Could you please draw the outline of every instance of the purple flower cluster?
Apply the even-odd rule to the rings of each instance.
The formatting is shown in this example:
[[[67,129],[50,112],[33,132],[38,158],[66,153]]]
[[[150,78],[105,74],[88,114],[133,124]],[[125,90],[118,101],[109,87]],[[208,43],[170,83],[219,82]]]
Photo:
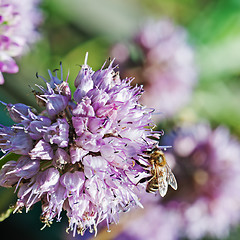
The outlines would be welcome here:
[[[181,191],[172,191],[161,202],[159,198],[149,200],[143,197],[142,201],[145,206],[141,216],[131,222],[127,222],[124,232],[126,238],[135,239],[160,239],[175,240],[185,236],[189,239],[200,239],[207,235],[214,237],[221,238],[226,237],[231,227],[237,225],[240,220],[240,184],[240,144],[237,140],[230,136],[229,131],[223,127],[219,127],[213,131],[207,124],[198,124],[198,125],[182,127],[172,139],[168,143],[173,144],[173,149],[172,153],[167,153],[166,158],[175,165],[174,171],[179,183],[182,187]],[[148,221],[152,223],[147,225]],[[120,235],[119,237],[115,239],[121,239]]]
[[[181,108],[187,104],[191,97],[192,90],[195,84],[197,76],[194,60],[194,54],[193,50],[187,41],[187,36],[186,31],[182,28],[174,25],[170,20],[163,19],[158,21],[150,21],[144,24],[143,26],[133,38],[133,44],[141,53],[142,57],[141,61],[136,61],[131,63],[129,50],[124,44],[120,43],[116,44],[112,49],[111,53],[121,65],[125,65],[125,72],[134,76],[136,76],[136,81],[141,84],[143,84],[146,91],[140,101],[146,106],[155,108],[156,110],[162,113],[153,117],[158,120],[164,116],[164,118],[174,116]]]
[[[36,8],[39,1],[37,0],[1,0],[0,5],[0,84],[4,84],[4,79],[2,73],[5,72],[10,73],[14,73],[18,72],[18,67],[14,59],[14,57],[20,56],[26,50],[27,44],[33,42],[37,39],[38,35],[36,31],[35,32],[35,27],[40,23],[41,19],[41,14]]]
[[[23,104],[5,104],[10,116],[17,123],[11,127],[0,126],[0,146],[4,151],[19,154],[18,161],[8,161],[0,171],[0,185],[4,187],[14,187],[19,188],[15,212],[25,207],[27,211],[38,201],[42,201],[42,222],[48,225],[56,218],[60,222],[62,210],[65,210],[69,221],[69,230],[83,234],[87,228],[96,232],[97,224],[106,219],[107,224],[118,221],[118,212],[130,210],[135,205],[142,206],[136,193],[138,189],[136,185],[137,178],[141,176],[143,169],[134,162],[143,162],[142,153],[156,145],[156,141],[148,138],[152,136],[157,137],[158,133],[152,131],[151,110],[139,105],[138,100],[142,93],[142,87],[130,85],[131,79],[121,80],[111,62],[107,68],[102,67],[99,71],[94,71],[86,64],[87,54],[85,62],[76,78],[74,83],[76,88],[72,98],[71,91],[67,82],[63,81],[62,64],[61,66],[61,79],[49,72],[50,81],[46,81],[43,77],[39,76],[46,82],[46,88],[36,85],[39,89],[35,93],[37,103],[45,109],[39,114],[35,109]]]

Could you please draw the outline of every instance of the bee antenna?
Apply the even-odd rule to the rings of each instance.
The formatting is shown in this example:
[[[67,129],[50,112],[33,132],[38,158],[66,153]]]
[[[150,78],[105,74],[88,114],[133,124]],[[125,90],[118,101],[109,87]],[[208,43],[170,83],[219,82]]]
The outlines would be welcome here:
[[[152,149],[147,152],[152,153],[155,151],[159,149],[159,146],[158,148],[155,144],[155,147],[154,145]]]

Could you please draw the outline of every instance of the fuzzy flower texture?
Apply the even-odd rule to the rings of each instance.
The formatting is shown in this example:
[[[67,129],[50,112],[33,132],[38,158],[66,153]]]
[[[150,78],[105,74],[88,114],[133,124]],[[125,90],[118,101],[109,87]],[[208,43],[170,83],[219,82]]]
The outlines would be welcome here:
[[[136,162],[143,162],[143,152],[156,146],[158,141],[151,139],[159,137],[159,133],[152,130],[151,111],[137,102],[143,91],[142,87],[130,85],[132,79],[121,80],[118,73],[114,71],[113,62],[107,67],[94,72],[87,64],[87,54],[85,62],[76,78],[74,83],[76,88],[72,98],[70,89],[67,81],[63,81],[63,75],[61,63],[61,79],[49,71],[50,81],[46,81],[43,77],[38,76],[46,82],[46,88],[36,85],[39,89],[34,91],[38,105],[45,109],[40,113],[32,108],[23,104],[5,104],[10,116],[17,123],[11,127],[0,126],[0,145],[4,152],[20,155],[17,161],[8,161],[2,168],[0,172],[0,185],[4,187],[15,187],[18,191],[18,198],[15,208],[15,212],[25,207],[27,212],[38,200],[42,202],[42,211],[41,220],[47,227],[55,219],[60,222],[62,210],[65,210],[69,221],[68,230],[73,230],[73,236],[77,232],[83,234],[86,229],[96,232],[97,226],[101,221],[106,220],[108,227],[110,223],[118,221],[118,213],[124,212],[137,205],[142,207],[136,194],[140,184],[136,185],[136,179],[142,176],[143,170]]]
[[[158,114],[154,116],[154,121],[159,121],[163,118],[168,118],[173,116],[177,113],[190,101],[193,89],[197,80],[197,75],[194,52],[193,48],[189,45],[187,33],[185,29],[179,26],[176,26],[171,20],[163,18],[157,21],[151,20],[147,21],[132,38],[132,48],[135,47],[136,51],[135,56],[139,55],[139,59],[136,62],[136,57],[131,57],[130,47],[122,43],[119,43],[113,46],[111,53],[121,65],[122,71],[123,74],[136,76],[136,81],[141,84],[143,84],[146,92],[140,102],[147,106],[154,108],[164,114]]]
[[[42,17],[40,11],[36,7],[39,1],[37,0],[0,0],[0,84],[4,84],[3,72],[10,73],[17,73],[19,69],[14,59],[16,57],[21,56],[26,49],[26,45],[33,42],[37,39],[38,35],[35,29],[37,25],[41,22]]]

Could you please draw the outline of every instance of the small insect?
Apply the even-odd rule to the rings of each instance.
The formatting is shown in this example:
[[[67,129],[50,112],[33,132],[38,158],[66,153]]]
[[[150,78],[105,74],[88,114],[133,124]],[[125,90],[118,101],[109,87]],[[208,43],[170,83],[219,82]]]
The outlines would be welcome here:
[[[167,163],[165,156],[163,152],[157,148],[154,148],[150,153],[148,159],[150,166],[151,164],[151,169],[149,169],[149,166],[144,166],[143,164],[139,164],[144,167],[145,170],[148,170],[151,175],[143,178],[138,182],[143,183],[147,181],[148,181],[146,188],[146,192],[153,193],[159,190],[160,195],[163,197],[166,195],[168,189],[168,185],[170,185],[175,191],[177,188],[177,182],[174,175],[171,170],[168,164]]]

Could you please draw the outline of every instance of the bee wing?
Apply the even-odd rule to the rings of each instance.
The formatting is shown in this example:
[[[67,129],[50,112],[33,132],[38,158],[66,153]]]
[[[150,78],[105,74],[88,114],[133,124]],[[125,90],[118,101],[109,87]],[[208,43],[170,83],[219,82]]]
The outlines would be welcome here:
[[[177,182],[175,177],[170,168],[168,168],[167,181],[170,186],[175,190],[177,189]]]
[[[158,189],[161,196],[164,197],[166,194],[168,189],[167,174],[167,170],[166,168],[162,168],[158,167],[157,169],[158,183]]]
[[[166,195],[168,188],[168,184],[165,178],[159,177],[158,182],[159,180],[158,185],[158,189],[161,196],[162,197],[164,197]]]

